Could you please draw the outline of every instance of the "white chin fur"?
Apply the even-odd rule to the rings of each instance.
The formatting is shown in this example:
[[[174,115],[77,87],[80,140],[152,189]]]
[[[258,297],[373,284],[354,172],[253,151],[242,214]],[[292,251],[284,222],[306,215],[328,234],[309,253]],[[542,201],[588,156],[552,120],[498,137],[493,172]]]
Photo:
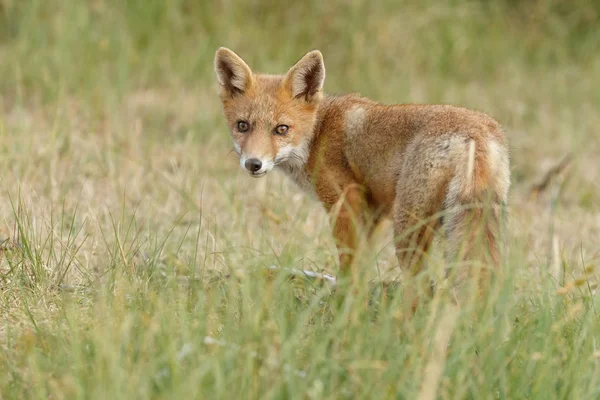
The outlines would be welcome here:
[[[278,168],[293,180],[301,189],[310,194],[314,194],[314,192],[309,175],[305,169],[305,166],[308,159],[308,145],[306,142],[297,147],[289,146],[282,147],[277,155],[276,160],[278,163]]]
[[[284,163],[298,167],[303,167],[307,160],[308,156],[308,149],[306,143],[304,143],[299,146],[295,147],[288,145],[280,149],[275,159],[277,161],[281,160],[285,160]]]
[[[258,173],[252,173],[248,171],[247,171],[250,176],[254,178],[258,178],[257,179],[262,177],[266,175],[267,173],[268,172]]]

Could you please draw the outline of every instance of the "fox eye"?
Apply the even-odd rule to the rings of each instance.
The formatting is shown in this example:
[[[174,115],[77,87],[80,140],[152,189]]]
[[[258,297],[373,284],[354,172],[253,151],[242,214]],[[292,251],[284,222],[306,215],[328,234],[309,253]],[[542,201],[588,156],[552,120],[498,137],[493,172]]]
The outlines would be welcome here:
[[[285,134],[289,130],[289,126],[285,125],[278,125],[275,129],[275,133],[281,135]]]
[[[245,121],[238,121],[237,123],[237,127],[238,131],[243,132],[247,132],[249,128],[249,124]]]

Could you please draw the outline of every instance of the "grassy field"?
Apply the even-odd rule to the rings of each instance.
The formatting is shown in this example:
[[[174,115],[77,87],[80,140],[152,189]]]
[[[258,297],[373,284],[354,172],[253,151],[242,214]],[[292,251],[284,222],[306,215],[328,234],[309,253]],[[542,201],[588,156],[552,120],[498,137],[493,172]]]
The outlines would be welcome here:
[[[0,399],[45,398],[242,398],[595,399],[600,397],[600,302],[597,295],[600,251],[600,5],[593,0],[465,1],[308,1],[296,3],[171,0],[0,0]],[[257,181],[241,173],[221,112],[213,69],[213,55],[220,45],[237,51],[256,71],[283,72],[309,49],[321,49],[327,66],[326,92],[356,92],[387,103],[451,103],[485,111],[503,123],[511,146],[512,181],[507,227],[509,247],[502,275],[484,298],[462,304],[459,312],[439,296],[426,303],[413,318],[406,318],[398,296],[379,303],[375,282],[395,280],[398,273],[388,232],[362,270],[363,279],[341,303],[332,300],[327,285],[288,280],[286,273],[263,272],[270,265],[336,273],[337,255],[324,210],[276,173]],[[540,191],[531,190],[570,153],[573,161]]]

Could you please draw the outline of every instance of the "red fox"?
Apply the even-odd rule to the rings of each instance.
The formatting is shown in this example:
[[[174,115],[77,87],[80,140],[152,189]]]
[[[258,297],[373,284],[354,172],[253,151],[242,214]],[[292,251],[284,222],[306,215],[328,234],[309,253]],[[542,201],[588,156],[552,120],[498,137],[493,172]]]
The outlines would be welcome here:
[[[437,230],[443,228],[447,241],[447,257],[473,257],[480,239],[492,264],[499,265],[499,228],[501,206],[506,200],[510,182],[509,159],[503,131],[497,122],[483,113],[448,105],[384,105],[356,95],[329,96],[323,93],[325,70],[322,54],[317,50],[307,53],[284,75],[256,74],[238,55],[226,48],[219,48],[215,57],[215,69],[225,116],[242,169],[256,179],[275,169],[283,171],[301,188],[316,195],[332,217],[332,226],[339,252],[341,273],[349,271],[361,238],[368,237],[372,224],[384,216],[393,218],[397,257],[402,268],[416,274]]]

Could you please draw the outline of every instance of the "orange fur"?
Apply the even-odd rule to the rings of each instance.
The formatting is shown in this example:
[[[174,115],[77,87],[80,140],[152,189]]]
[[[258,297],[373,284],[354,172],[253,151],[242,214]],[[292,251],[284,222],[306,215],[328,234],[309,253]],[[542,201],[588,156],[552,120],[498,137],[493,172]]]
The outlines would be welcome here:
[[[450,246],[448,256],[469,258],[474,255],[478,236],[484,240],[493,265],[499,263],[498,227],[501,203],[506,201],[509,184],[509,160],[504,135],[498,123],[483,113],[447,105],[383,105],[355,95],[326,96],[321,93],[326,70],[319,51],[308,52],[285,76],[254,74],[243,60],[228,49],[222,48],[217,51],[215,65],[225,114],[238,154],[243,160],[251,157],[261,160],[263,168],[252,176],[259,177],[274,168],[281,170],[305,190],[314,192],[332,216],[333,229],[338,245],[342,271],[347,271],[362,235],[368,236],[368,229],[363,229],[373,218],[393,217],[398,259],[402,267],[414,273],[418,272],[436,230],[443,220]],[[282,123],[290,128],[286,135],[277,135],[273,130]],[[241,119],[250,125],[248,132],[239,132],[236,125]]]

